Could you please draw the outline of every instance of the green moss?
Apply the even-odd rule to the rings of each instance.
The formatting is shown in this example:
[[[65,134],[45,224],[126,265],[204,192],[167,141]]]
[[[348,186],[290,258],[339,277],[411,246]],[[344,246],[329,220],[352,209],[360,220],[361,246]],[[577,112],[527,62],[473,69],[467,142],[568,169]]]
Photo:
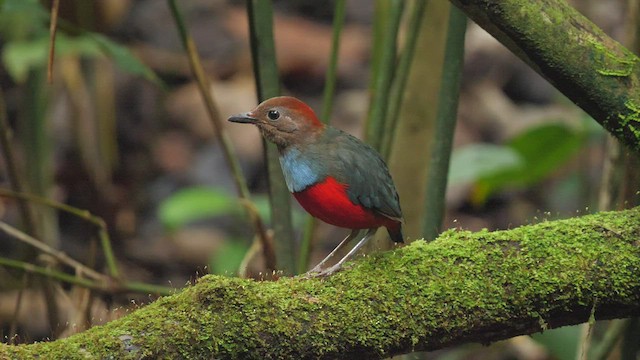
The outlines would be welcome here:
[[[631,52],[624,48],[620,48],[621,54],[617,54],[610,48],[606,46],[592,37],[588,37],[587,39],[595,51],[594,54],[595,71],[601,75],[609,76],[624,77],[630,76],[633,72],[635,64],[638,62],[638,58]]]
[[[198,358],[259,359],[301,358],[378,358],[413,350],[434,349],[466,341],[487,341],[575,322],[587,321],[593,309],[596,318],[612,317],[621,308],[640,310],[640,209],[593,215],[562,221],[544,222],[507,231],[489,232],[448,231],[430,244],[420,240],[389,252],[374,254],[348,265],[349,269],[323,279],[283,278],[273,283],[207,275],[180,293],[163,298],[120,319],[77,335],[50,343],[11,347],[0,344],[0,357],[29,358],[37,354],[42,358]]]

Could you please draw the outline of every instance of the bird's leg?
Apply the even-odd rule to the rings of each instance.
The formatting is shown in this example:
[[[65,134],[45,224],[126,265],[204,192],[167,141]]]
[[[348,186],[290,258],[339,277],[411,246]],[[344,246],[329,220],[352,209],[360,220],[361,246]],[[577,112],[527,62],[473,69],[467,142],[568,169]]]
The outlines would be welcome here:
[[[368,230],[364,237],[340,260],[334,265],[329,268],[318,273],[317,276],[328,276],[340,270],[345,262],[352,258],[355,253],[364,245],[368,242],[368,240],[374,236],[376,232],[377,228],[373,228]]]
[[[307,274],[317,273],[321,272],[323,265],[352,240],[360,233],[360,229],[353,229],[351,233],[337,245],[337,247],[328,254],[321,262],[317,264],[314,268],[307,272]]]

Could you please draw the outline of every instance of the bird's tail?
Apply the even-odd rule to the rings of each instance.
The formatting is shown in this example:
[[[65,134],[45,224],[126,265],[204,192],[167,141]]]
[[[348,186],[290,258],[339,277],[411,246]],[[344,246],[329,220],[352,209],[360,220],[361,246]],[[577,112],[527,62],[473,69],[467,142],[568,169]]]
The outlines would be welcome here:
[[[402,224],[403,223],[399,222],[393,225],[395,225],[396,226],[387,227],[388,232],[392,241],[396,243],[404,243],[404,238],[402,230]]]

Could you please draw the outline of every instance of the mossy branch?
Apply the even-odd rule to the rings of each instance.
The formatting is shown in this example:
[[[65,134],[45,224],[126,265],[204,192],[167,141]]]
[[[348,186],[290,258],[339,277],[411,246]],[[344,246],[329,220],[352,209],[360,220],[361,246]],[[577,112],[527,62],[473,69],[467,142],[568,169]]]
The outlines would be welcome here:
[[[566,96],[589,114],[614,136],[631,148],[640,152],[640,58],[611,38],[564,0],[451,0],[451,2],[549,81]]]
[[[593,312],[597,320],[640,315],[640,207],[626,211],[602,213],[558,221],[547,221],[506,231],[488,232],[447,231],[432,243],[417,241],[405,247],[367,257],[354,263],[351,268],[328,278],[282,278],[274,283],[219,276],[204,276],[197,284],[174,295],[165,297],[118,320],[54,342],[18,346],[0,345],[0,358],[101,358],[278,359],[291,358],[306,359],[327,358],[372,359],[418,350],[431,350],[468,342],[487,342],[587,321]]]

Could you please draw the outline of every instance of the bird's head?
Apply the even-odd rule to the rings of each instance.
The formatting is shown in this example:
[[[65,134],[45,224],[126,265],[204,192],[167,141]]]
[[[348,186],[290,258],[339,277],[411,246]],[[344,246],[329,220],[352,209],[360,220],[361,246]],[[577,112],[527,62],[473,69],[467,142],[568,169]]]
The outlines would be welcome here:
[[[256,125],[264,137],[277,145],[281,151],[292,145],[299,145],[312,140],[321,133],[324,128],[323,123],[319,121],[312,109],[303,102],[293,97],[288,97],[284,96],[271,98],[261,103],[254,109],[246,113],[238,114],[230,117],[228,121],[240,123],[247,123]]]

